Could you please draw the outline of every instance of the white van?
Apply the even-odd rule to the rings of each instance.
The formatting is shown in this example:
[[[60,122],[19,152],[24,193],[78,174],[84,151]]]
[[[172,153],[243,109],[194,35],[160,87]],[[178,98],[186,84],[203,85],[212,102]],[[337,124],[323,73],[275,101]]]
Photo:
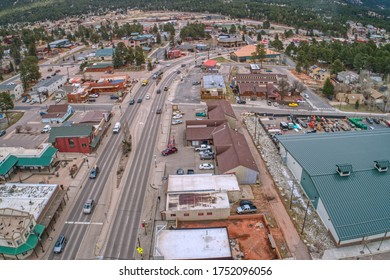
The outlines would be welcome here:
[[[49,133],[51,129],[51,126],[49,125],[45,125],[41,132],[42,133]]]
[[[113,132],[114,134],[119,133],[121,126],[120,122],[116,122],[114,128],[113,127]]]

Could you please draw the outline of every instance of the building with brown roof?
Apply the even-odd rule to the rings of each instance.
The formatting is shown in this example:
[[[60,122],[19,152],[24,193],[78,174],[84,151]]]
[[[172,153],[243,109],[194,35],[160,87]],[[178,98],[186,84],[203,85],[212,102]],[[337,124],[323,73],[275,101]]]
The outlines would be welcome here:
[[[226,125],[222,125],[216,129],[213,134],[213,139],[216,152],[216,157],[218,174],[235,174],[240,185],[241,184],[256,184],[257,178],[259,173],[253,157],[245,139],[244,135],[230,128]]]
[[[73,108],[70,105],[66,104],[62,104],[58,105],[50,105],[47,111],[47,114],[42,115],[42,120],[40,120],[44,123],[61,123],[65,121],[73,112]]]
[[[214,101],[209,101],[207,102],[208,112],[208,116],[209,120],[215,120],[213,121],[222,120],[226,120],[231,128],[235,129],[237,125],[237,119],[233,110],[230,103],[228,101],[224,100],[218,100]]]
[[[240,62],[253,61],[259,57],[254,57],[253,55],[256,51],[256,45],[247,45],[238,50],[234,52],[230,53],[230,58],[235,61]],[[269,49],[265,49],[266,53],[264,60],[265,61],[274,61],[279,62],[281,58],[281,54],[278,52],[273,51]]]
[[[255,184],[259,173],[253,157],[244,136],[235,130],[237,123],[236,117],[230,103],[224,100],[212,101],[207,102],[208,110],[208,120],[195,120],[186,122],[186,139],[187,143],[193,146],[197,146],[202,143],[207,142],[215,146],[217,169],[218,174],[236,174],[239,184]]]

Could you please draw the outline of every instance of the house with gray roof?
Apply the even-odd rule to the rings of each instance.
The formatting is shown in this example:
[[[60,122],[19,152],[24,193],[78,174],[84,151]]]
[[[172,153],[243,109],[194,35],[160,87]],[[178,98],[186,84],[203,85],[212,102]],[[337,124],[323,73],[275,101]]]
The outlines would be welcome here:
[[[201,98],[204,99],[225,99],[226,91],[226,86],[222,75],[207,75],[203,77],[203,82],[201,90]]]
[[[113,60],[114,50],[113,48],[105,48],[103,49],[98,49],[94,55],[95,59],[107,61],[111,61]]]
[[[301,186],[306,195],[311,201],[322,221],[332,236],[337,246],[367,241],[387,238],[390,231],[390,169],[390,130],[383,129],[373,131],[351,132],[332,134],[312,134],[288,136],[278,136],[281,157]]]
[[[42,102],[45,100],[55,92],[60,89],[61,89],[63,85],[67,82],[67,76],[65,75],[58,75],[50,77],[39,82],[34,86],[33,87],[31,93],[30,91],[31,98],[37,102]]]
[[[10,83],[6,84],[0,84],[0,92],[6,92],[10,95],[12,100],[17,100],[21,98],[24,91],[22,84]]]

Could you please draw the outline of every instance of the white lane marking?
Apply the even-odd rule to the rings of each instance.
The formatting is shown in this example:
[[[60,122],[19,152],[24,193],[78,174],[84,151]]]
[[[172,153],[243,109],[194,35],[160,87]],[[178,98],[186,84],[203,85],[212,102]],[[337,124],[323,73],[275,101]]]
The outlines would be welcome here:
[[[70,221],[66,221],[65,224],[71,224],[80,225],[78,224],[83,225],[103,225],[103,223],[101,222],[78,222]]]

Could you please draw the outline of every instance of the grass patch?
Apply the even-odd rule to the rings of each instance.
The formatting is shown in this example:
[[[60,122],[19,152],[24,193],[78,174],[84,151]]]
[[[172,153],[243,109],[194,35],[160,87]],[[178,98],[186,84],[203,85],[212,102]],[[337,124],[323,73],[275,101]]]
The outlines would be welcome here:
[[[361,112],[378,113],[384,113],[376,107],[370,108],[368,106],[364,105],[360,105],[358,109],[356,109],[354,104],[349,104],[345,105],[337,106],[339,105],[332,106],[342,111],[351,112]]]
[[[8,128],[19,121],[23,116],[24,113],[22,112],[8,112],[8,115],[7,113],[10,122],[10,126],[8,126],[8,122],[6,118],[4,118],[4,122],[0,124],[1,129],[6,129]]]
[[[219,63],[229,62],[229,60],[228,60],[223,57],[217,57],[212,59],[215,60]]]

